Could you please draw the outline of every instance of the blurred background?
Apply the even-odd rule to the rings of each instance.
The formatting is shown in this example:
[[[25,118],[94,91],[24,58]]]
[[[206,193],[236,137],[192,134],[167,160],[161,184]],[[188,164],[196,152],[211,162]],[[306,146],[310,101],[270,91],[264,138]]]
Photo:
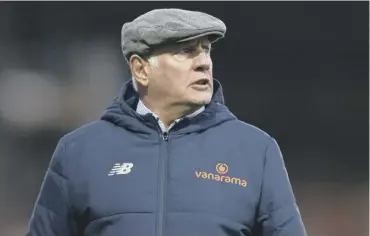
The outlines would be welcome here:
[[[215,44],[213,54],[215,78],[223,84],[226,102],[232,112],[242,120],[257,126],[276,138],[281,148],[308,234],[315,236],[368,236],[369,184],[368,180],[369,156],[369,116],[369,2],[177,2],[107,2],[37,2],[0,2],[0,236],[24,235],[30,215],[50,159],[59,138],[83,124],[99,118],[105,108],[110,104],[122,85],[129,77],[129,71],[120,50],[120,31],[123,24],[154,8],[173,7],[204,11],[222,19],[228,27],[226,38]]]

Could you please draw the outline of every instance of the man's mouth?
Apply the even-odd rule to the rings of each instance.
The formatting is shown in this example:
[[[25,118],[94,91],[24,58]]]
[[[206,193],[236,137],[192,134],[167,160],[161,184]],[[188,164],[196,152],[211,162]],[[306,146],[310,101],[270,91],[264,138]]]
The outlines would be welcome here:
[[[196,90],[199,91],[209,91],[209,90],[211,87],[210,80],[208,79],[200,79],[196,81],[192,84],[192,86],[191,87]]]
[[[209,85],[209,80],[207,79],[200,79],[196,81],[195,80],[194,84],[199,85]]]

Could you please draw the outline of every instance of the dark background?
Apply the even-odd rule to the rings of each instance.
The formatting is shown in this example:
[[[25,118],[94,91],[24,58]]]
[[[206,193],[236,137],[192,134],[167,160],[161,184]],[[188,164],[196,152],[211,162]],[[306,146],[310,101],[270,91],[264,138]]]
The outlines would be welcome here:
[[[120,51],[120,32],[123,24],[154,8],[172,7],[203,11],[222,19],[228,27],[226,37],[214,45],[213,57],[215,78],[223,84],[226,103],[239,118],[260,128],[276,138],[282,150],[308,235],[323,236],[368,236],[368,164],[369,52],[369,2],[363,2],[182,2],[107,2],[67,2],[0,2],[0,235],[23,235],[49,161],[58,139],[68,132],[87,122],[97,119],[110,103],[129,74],[126,63]]]

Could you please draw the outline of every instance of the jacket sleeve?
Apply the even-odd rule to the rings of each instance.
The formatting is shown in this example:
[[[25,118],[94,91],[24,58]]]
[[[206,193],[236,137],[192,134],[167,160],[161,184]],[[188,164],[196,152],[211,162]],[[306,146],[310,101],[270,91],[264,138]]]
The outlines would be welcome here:
[[[263,179],[259,209],[258,220],[263,236],[306,236],[306,233],[290,182],[283,158],[278,145],[272,137],[266,150]]]
[[[66,176],[66,163],[65,146],[60,140],[55,150],[43,181],[37,198],[34,207],[29,223],[26,236],[66,236],[73,235],[73,221],[72,221],[69,198],[69,181]]]

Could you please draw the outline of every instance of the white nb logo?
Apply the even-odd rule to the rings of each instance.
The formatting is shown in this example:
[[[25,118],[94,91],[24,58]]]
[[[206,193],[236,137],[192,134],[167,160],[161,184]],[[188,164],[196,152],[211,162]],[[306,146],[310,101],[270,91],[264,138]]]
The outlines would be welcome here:
[[[113,167],[111,171],[109,172],[108,176],[123,174],[127,174],[130,173],[133,166],[133,164],[131,163],[125,163],[119,164],[121,163],[116,163]]]

